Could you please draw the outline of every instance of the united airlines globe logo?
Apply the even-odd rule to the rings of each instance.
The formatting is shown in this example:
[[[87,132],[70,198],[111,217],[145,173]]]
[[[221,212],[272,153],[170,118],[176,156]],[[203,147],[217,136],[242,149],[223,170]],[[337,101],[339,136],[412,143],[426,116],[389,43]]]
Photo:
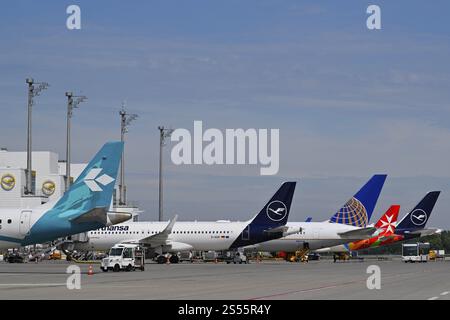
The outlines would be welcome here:
[[[336,223],[351,225],[359,227],[363,227],[367,225],[368,219],[367,212],[363,204],[356,198],[352,198],[334,215],[330,221]]]
[[[287,213],[287,209],[286,205],[282,202],[277,200],[270,202],[266,209],[267,214],[268,218],[275,222],[283,220],[286,217]]]
[[[55,183],[53,181],[47,180],[49,181],[45,181],[42,186],[42,189],[41,189],[44,195],[49,196],[53,195],[55,191],[56,187]]]
[[[425,211],[421,209],[415,209],[411,214],[410,219],[413,224],[417,226],[421,226],[425,224],[427,220],[427,215]]]
[[[15,186],[15,179],[13,175],[11,174],[6,174],[2,176],[1,181],[1,186],[5,191],[9,191],[13,189]]]

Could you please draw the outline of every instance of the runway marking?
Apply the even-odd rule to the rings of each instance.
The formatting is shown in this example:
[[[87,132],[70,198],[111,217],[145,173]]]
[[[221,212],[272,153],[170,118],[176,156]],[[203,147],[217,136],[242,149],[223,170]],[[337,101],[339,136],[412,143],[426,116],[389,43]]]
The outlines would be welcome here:
[[[443,292],[439,295],[441,295],[444,296],[449,294],[449,292],[447,291]]]
[[[10,284],[0,284],[0,286],[13,286],[11,287],[18,286],[66,286],[66,283],[38,283],[40,284],[32,283],[28,283],[30,284],[24,283],[15,283],[17,284],[12,283]]]
[[[318,287],[314,288],[299,290],[292,291],[275,294],[248,299],[250,300],[269,299],[274,297],[286,295],[290,294],[301,293],[311,292],[326,289],[336,288],[340,286],[344,286],[361,282],[363,281],[359,280],[358,281],[354,281],[343,283],[333,285],[325,286]]]
[[[314,288],[284,292],[274,294],[270,295],[257,297],[248,299],[251,300],[268,299],[280,296],[283,296],[291,294],[305,293],[310,292],[317,291],[325,289],[330,289],[337,288],[342,286],[346,286],[359,283],[363,283],[366,282],[366,278],[361,280],[356,280],[342,283],[338,283],[333,285],[323,286]],[[384,276],[383,280],[390,279],[400,277],[407,275],[410,275],[417,274],[417,272],[409,272],[407,273],[390,275],[386,276]],[[433,297],[428,299],[429,300],[434,300],[440,298],[438,297]],[[424,272],[431,272],[431,270],[429,271],[421,270],[423,271],[419,271],[419,273]],[[448,291],[447,294],[449,293]]]

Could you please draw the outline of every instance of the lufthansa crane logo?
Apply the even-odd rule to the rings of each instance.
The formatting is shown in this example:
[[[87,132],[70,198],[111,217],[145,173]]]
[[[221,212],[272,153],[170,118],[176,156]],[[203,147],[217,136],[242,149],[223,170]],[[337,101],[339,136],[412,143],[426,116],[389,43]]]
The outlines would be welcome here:
[[[282,202],[277,200],[270,202],[267,207],[266,211],[268,218],[272,220],[273,221],[280,221],[284,219],[287,214],[287,209],[286,205]]]
[[[49,180],[47,181],[45,181],[42,186],[42,191],[46,196],[50,196],[54,194],[56,187],[54,182]]]
[[[411,215],[410,219],[413,224],[417,226],[421,226],[425,224],[427,220],[427,215],[425,211],[421,209],[415,209],[411,214]]]
[[[92,168],[88,173],[84,179],[84,182],[89,188],[92,192],[99,192],[104,190],[99,185],[106,186],[115,181],[115,179],[106,174],[104,174],[100,176],[100,174],[103,169],[101,168]]]
[[[15,177],[11,174],[6,174],[2,176],[1,181],[1,186],[5,191],[9,191],[13,189],[15,186]]]

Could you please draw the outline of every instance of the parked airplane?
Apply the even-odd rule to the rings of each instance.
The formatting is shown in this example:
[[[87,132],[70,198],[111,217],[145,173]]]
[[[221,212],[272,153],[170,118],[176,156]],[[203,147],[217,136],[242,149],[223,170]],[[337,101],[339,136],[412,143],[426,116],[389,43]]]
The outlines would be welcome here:
[[[123,142],[109,142],[104,145],[87,166],[67,192],[59,200],[47,203],[31,209],[0,209],[0,248],[13,248],[56,240],[58,238],[126,221],[131,217],[129,213],[108,212],[112,201],[114,186],[123,149]]]
[[[374,227],[366,227],[369,221],[385,181],[387,175],[374,175],[343,207],[328,220],[323,222],[289,222],[286,226],[293,229],[299,227],[298,233],[293,233],[285,237],[245,247],[246,251],[265,251],[274,252],[278,251],[295,252],[301,250],[307,251],[346,243],[352,240],[358,240],[371,237],[376,230]]]
[[[214,222],[176,222],[177,216],[169,222],[131,222],[92,231],[88,233],[88,241],[84,243],[74,243],[73,249],[82,251],[89,250],[106,250],[117,244],[134,243],[153,248],[159,253],[174,253],[193,250],[204,251],[214,250],[215,251],[236,249],[245,246],[282,237],[292,232],[298,231],[298,229],[288,229],[286,225],[296,184],[295,182],[285,182],[258,214],[248,221],[244,222],[231,222],[226,220]],[[177,262],[175,254],[171,262]]]
[[[375,227],[386,228],[384,233],[382,233],[377,237],[366,240],[362,240],[355,242],[338,246],[316,250],[318,253],[327,252],[339,253],[383,246],[427,235],[431,235],[436,233],[440,233],[441,229],[431,228],[425,229],[426,224],[436,203],[440,193],[440,191],[434,191],[428,193],[415,207],[415,208],[402,218],[402,220],[395,226],[393,226],[394,218],[396,221],[396,215],[391,218],[386,217],[389,211],[383,216]],[[397,211],[392,212],[398,214],[399,205]],[[390,210],[394,210],[392,206]],[[383,222],[381,221],[385,218]]]
[[[426,224],[430,217],[433,209],[435,205],[440,194],[440,191],[433,191],[426,194],[426,195],[416,206],[410,213],[404,216],[401,221],[397,224],[396,229],[396,234],[405,236],[405,240],[409,239],[433,234],[442,230],[434,228],[425,228]]]
[[[399,205],[392,205],[381,218],[377,222],[374,227],[377,228],[376,236],[372,237],[372,238],[360,240],[336,246],[329,248],[323,248],[315,251],[319,253],[331,252],[335,253],[339,252],[345,252],[369,248],[379,246],[380,244],[394,236],[395,226],[397,220],[400,207]]]

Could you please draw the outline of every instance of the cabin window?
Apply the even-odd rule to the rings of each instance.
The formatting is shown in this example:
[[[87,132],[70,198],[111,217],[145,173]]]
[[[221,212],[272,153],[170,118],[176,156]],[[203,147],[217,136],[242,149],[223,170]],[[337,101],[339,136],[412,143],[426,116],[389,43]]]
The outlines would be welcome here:
[[[7,220],[8,224],[11,224],[12,220],[10,219]]]

